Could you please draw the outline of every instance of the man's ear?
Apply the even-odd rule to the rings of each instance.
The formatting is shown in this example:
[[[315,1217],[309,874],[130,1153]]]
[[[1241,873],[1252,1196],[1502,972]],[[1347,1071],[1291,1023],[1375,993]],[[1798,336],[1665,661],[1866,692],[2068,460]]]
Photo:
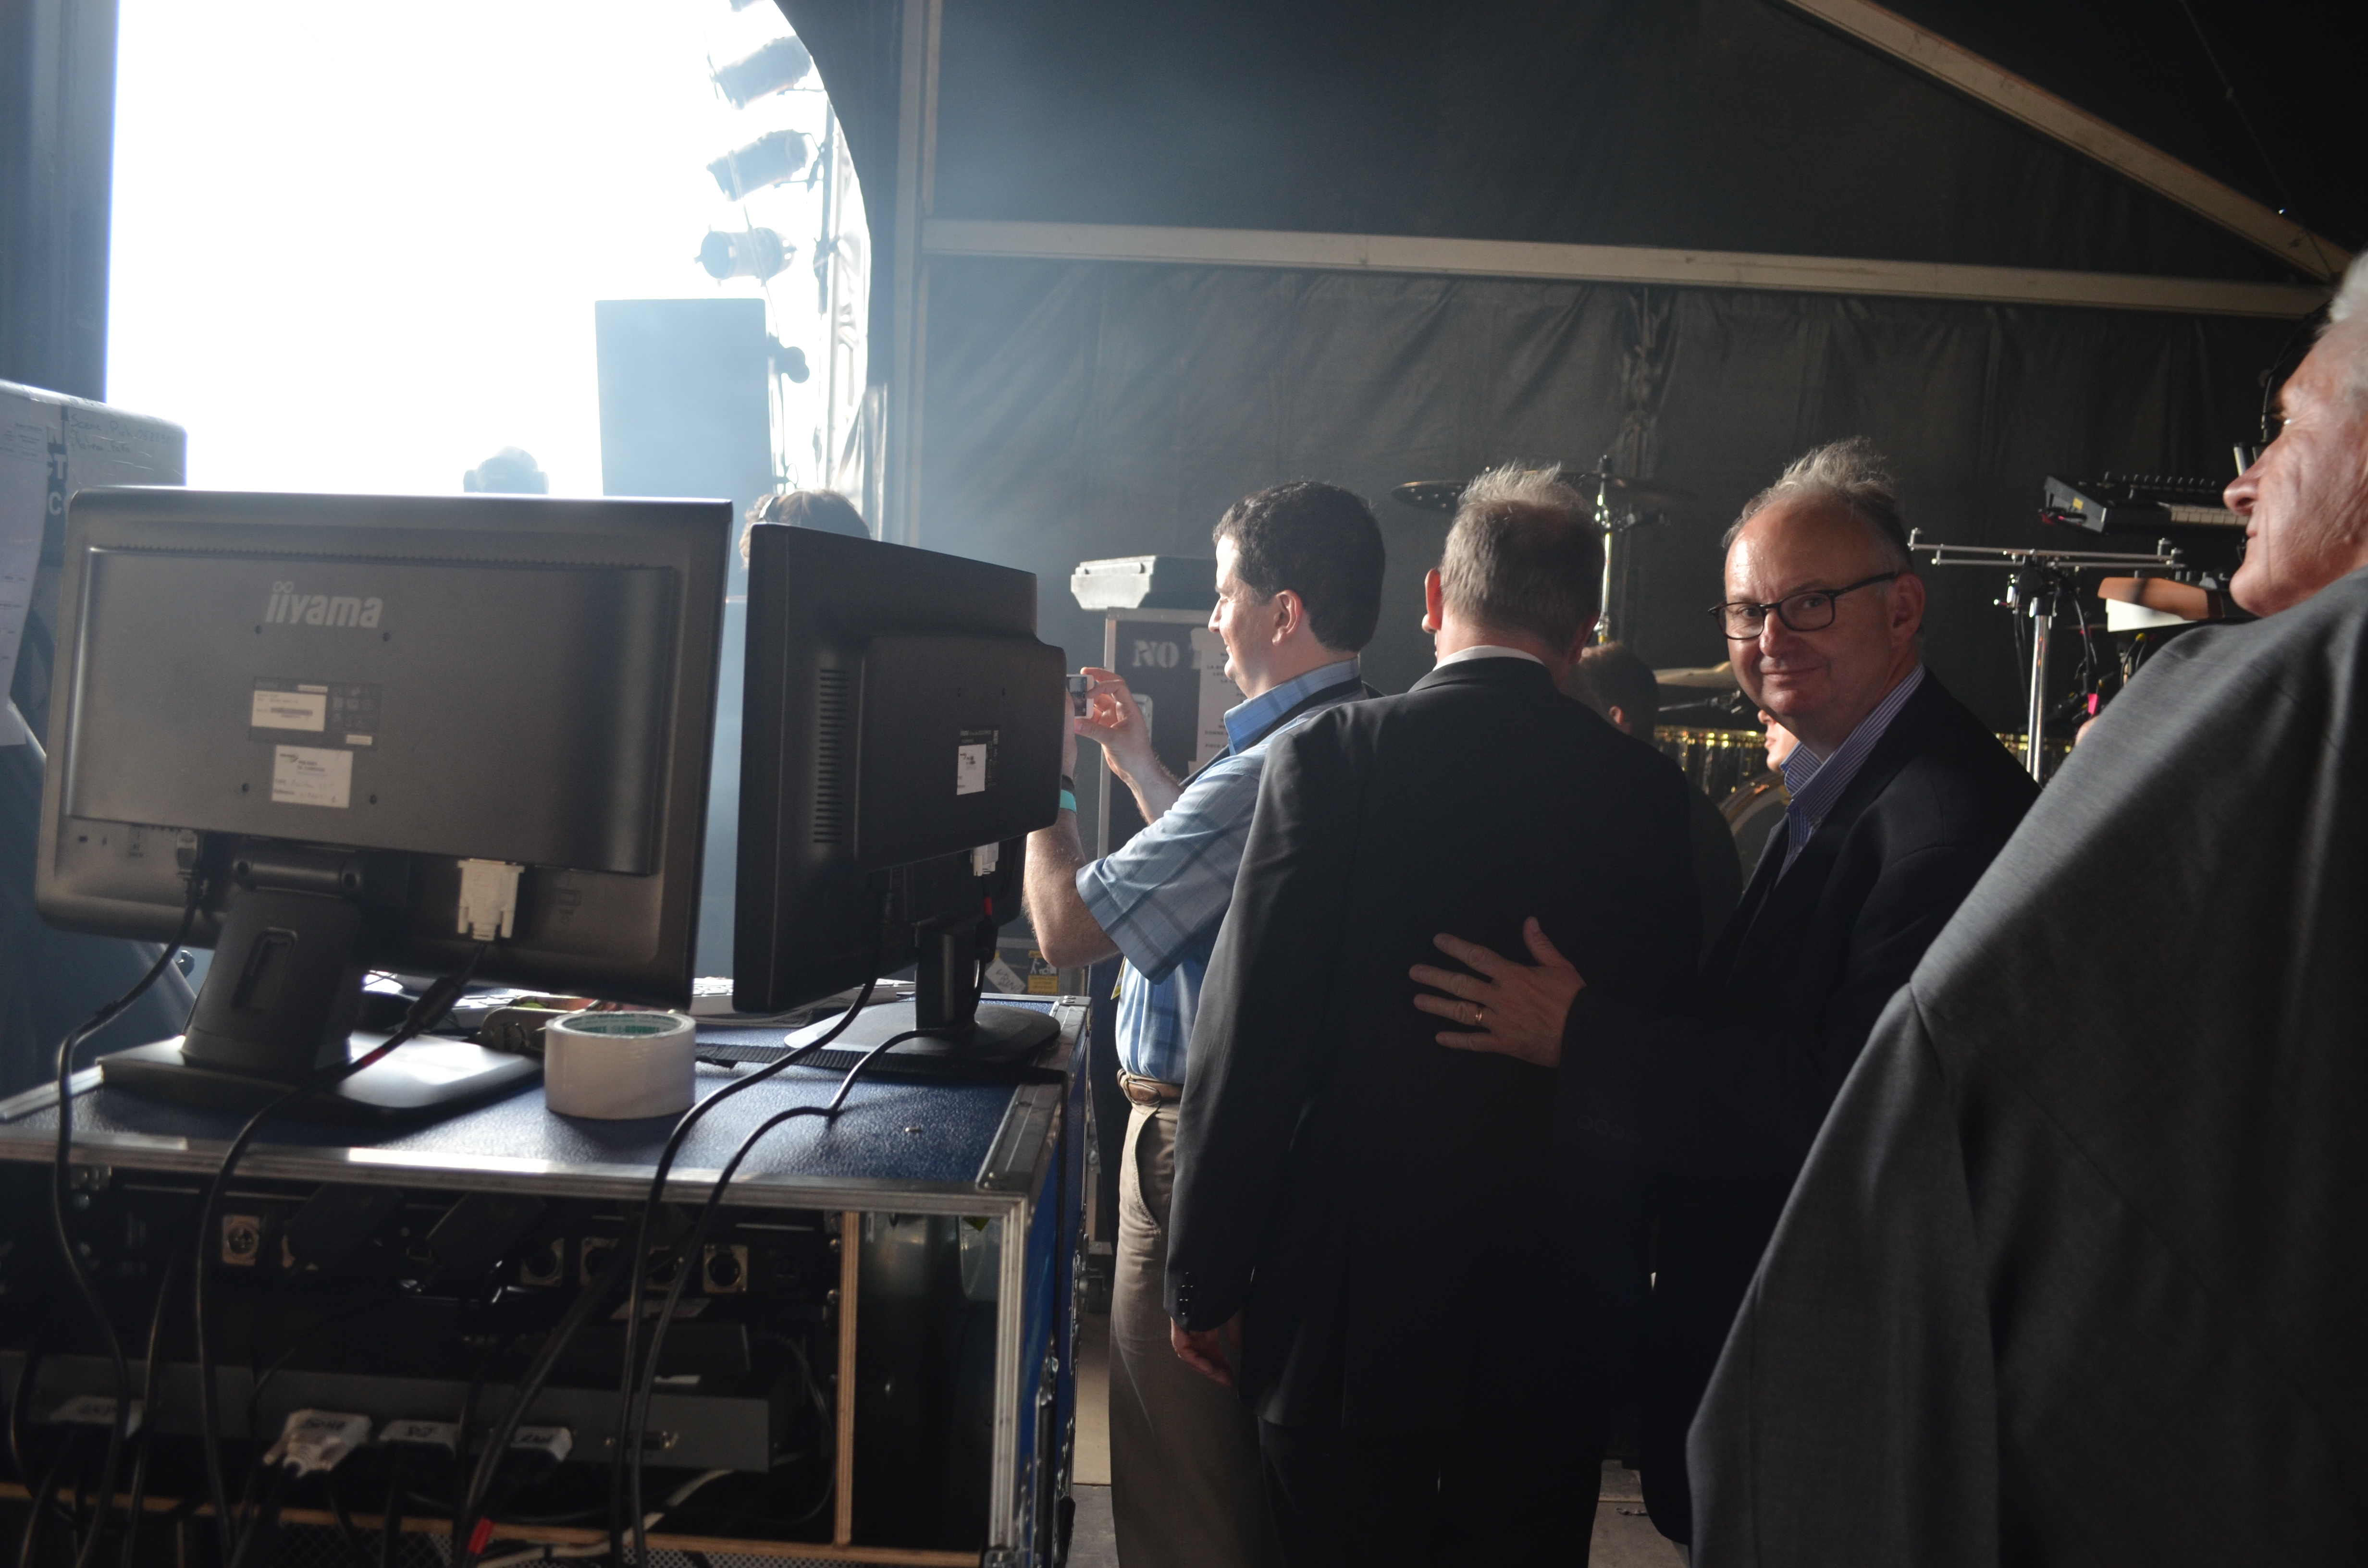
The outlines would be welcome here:
[[[1274,617],[1273,640],[1278,643],[1289,641],[1297,631],[1307,624],[1307,612],[1304,602],[1294,591],[1279,589],[1269,602],[1269,608]]]
[[[1907,637],[1913,638],[1920,629],[1927,600],[1927,592],[1921,578],[1911,573],[1904,573],[1894,584],[1893,629],[1896,631],[1904,628]]]
[[[1421,630],[1434,634],[1440,631],[1443,613],[1443,591],[1441,576],[1438,569],[1434,568],[1425,573],[1424,590],[1426,610],[1421,625]]]

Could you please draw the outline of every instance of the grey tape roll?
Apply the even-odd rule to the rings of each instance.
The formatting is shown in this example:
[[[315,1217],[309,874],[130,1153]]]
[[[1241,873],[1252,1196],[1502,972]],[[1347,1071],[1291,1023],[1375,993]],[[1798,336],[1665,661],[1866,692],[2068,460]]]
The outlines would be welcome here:
[[[691,1106],[694,1096],[695,1026],[690,1017],[666,1011],[569,1013],[544,1026],[544,1085],[547,1108],[559,1114],[610,1120],[677,1114]]]

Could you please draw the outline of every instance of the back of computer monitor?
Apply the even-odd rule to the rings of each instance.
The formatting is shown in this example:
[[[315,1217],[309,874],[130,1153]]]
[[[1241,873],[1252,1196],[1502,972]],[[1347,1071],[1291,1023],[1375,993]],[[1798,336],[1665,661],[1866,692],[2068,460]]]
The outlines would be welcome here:
[[[666,1005],[689,999],[724,572],[734,520],[728,503],[265,494],[129,489],[82,491],[69,507],[38,906],[52,925],[151,939],[174,933],[193,870],[208,889],[193,940],[304,925],[292,915],[233,919],[243,894],[328,913],[313,947],[347,943],[348,963],[426,972],[455,969],[477,949],[460,915],[467,866],[519,869],[507,925],[476,960],[478,977]],[[290,1074],[289,1044],[268,1028],[224,1023],[223,1058]],[[282,1032],[313,1030],[318,1059],[335,1056],[344,1030],[334,1011],[318,1023],[281,1017]],[[224,994],[201,1000],[193,1040],[236,1013]]]
[[[1019,854],[1026,835],[1057,815],[1063,654],[1035,638],[1036,584],[1033,574],[962,558],[793,528],[752,531],[735,935],[734,1006],[744,1012],[773,1012],[848,988],[925,957],[932,923],[1004,919],[1016,913]]]

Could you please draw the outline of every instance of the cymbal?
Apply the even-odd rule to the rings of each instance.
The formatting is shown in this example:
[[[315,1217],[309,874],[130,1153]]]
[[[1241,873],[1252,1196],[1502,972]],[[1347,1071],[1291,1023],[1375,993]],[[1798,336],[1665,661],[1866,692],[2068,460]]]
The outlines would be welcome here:
[[[1583,493],[1601,484],[1607,503],[1639,511],[1674,510],[1694,500],[1693,492],[1657,481],[1592,472],[1580,472],[1565,470],[1560,478]]]
[[[1411,482],[1395,486],[1391,494],[1403,502],[1428,510],[1452,514],[1466,485],[1461,482]]]
[[[1740,689],[1731,661],[1707,667],[1658,669],[1654,672],[1656,682],[1659,686],[1689,689],[1725,690]]]
[[[1694,499],[1692,492],[1656,481],[1606,473],[1595,470],[1565,468],[1558,473],[1560,481],[1591,500],[1600,486],[1605,501],[1616,510],[1647,512],[1677,509]],[[1417,481],[1396,485],[1392,492],[1400,501],[1424,509],[1452,514],[1466,486],[1463,482]]]

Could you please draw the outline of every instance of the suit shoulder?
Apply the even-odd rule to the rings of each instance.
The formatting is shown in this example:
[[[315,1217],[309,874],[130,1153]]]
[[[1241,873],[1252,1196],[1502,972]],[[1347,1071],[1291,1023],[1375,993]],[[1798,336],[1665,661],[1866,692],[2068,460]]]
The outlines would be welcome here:
[[[2037,798],[2037,786],[2016,757],[1970,710],[1944,692],[1945,703],[1893,783],[1874,803],[1874,809],[1888,816],[1910,815],[1920,820],[1921,835],[1935,841],[2001,841]]]

